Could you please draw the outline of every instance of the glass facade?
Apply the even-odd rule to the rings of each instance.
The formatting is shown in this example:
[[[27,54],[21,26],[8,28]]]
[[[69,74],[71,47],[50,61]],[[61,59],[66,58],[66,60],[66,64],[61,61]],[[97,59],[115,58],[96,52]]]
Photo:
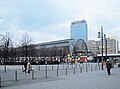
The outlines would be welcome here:
[[[83,39],[86,43],[88,39],[88,33],[87,24],[85,20],[81,20],[79,21],[75,21],[71,23],[71,38],[76,39]]]

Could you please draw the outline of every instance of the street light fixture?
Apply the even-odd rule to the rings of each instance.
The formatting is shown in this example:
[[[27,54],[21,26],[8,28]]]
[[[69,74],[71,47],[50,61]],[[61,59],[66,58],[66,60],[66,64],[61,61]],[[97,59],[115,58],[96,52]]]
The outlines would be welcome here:
[[[102,60],[102,67],[101,65],[103,71],[103,60],[104,62],[103,55],[103,26],[101,26],[101,32],[98,32],[98,38],[101,38],[101,43],[102,47],[101,52],[102,50],[101,54],[102,52],[102,57],[101,62]]]

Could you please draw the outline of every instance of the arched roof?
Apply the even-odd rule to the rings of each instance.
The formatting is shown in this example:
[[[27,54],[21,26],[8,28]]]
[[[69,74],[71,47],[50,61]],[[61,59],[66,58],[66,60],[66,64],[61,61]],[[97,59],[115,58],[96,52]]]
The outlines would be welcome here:
[[[84,40],[82,39],[64,39],[66,40],[61,40],[49,42],[38,44],[35,46],[40,47],[45,46],[45,48],[56,47],[63,47],[66,46],[64,47],[68,46],[70,48],[70,52],[72,55],[72,52],[83,52],[87,54],[88,51],[87,46]]]
[[[87,54],[88,50],[87,46],[84,40],[83,39],[79,39],[75,41],[73,47],[73,51],[78,52],[83,52]]]

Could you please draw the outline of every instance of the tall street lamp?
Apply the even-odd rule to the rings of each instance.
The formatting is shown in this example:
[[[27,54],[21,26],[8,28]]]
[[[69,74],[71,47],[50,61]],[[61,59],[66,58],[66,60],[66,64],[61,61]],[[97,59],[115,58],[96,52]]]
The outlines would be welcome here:
[[[107,61],[107,41],[106,34],[104,34],[105,45],[105,49],[106,59]]]
[[[101,51],[102,55],[101,62],[102,60],[102,67],[101,65],[103,71],[103,59],[104,61],[103,56],[103,26],[101,26],[101,32],[98,32],[98,38],[101,38],[101,43],[102,47]]]

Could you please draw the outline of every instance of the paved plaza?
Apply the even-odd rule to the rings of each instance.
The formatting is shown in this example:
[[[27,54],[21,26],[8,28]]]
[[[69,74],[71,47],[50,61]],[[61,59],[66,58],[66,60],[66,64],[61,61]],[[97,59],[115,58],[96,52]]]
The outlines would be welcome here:
[[[23,73],[22,70],[22,66],[7,66],[7,70],[8,71],[4,72],[4,66],[0,66],[1,88],[0,86],[1,89],[120,89],[120,67],[119,69],[116,63],[115,67],[111,70],[111,75],[108,75],[106,72],[105,66],[104,65],[104,70],[101,70],[101,68],[99,68],[98,64],[87,64],[83,63],[85,64],[69,65],[70,66],[66,65],[47,65],[47,76],[46,73],[46,65],[39,66],[34,65],[33,68],[34,72],[33,70],[30,74],[26,73]],[[16,69],[17,71],[17,77],[16,74]]]

